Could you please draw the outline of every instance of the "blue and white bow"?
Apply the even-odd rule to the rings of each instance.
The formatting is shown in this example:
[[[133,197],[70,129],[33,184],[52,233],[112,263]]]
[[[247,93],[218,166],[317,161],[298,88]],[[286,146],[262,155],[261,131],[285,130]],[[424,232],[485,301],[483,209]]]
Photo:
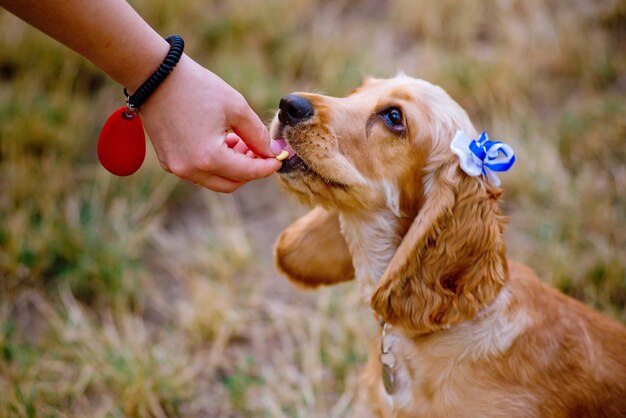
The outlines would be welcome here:
[[[508,145],[504,143],[490,140],[484,131],[476,141],[469,138],[465,132],[458,130],[451,144],[451,151],[458,156],[460,160],[460,166],[469,176],[478,176],[483,174],[496,186],[500,186],[500,180],[494,172],[503,172],[511,168],[515,161],[515,157],[513,149]]]

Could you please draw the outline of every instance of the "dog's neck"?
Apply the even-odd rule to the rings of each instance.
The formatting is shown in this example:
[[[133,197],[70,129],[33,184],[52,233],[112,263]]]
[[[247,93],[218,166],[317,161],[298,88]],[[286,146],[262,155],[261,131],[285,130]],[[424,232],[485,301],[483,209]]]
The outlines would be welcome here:
[[[346,241],[353,260],[355,271],[355,278],[361,290],[362,297],[368,303],[378,282],[387,268],[401,241],[400,218],[391,210],[381,210],[380,212],[370,213],[341,213],[339,217],[342,233]]]

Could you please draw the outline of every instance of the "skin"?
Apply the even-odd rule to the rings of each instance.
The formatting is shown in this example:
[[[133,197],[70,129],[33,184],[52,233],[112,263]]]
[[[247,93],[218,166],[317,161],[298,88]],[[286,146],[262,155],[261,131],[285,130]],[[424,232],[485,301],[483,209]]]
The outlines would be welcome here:
[[[150,97],[139,111],[162,168],[178,176],[218,192],[232,192],[248,181],[269,176],[279,168],[281,163],[273,157],[281,152],[280,145],[270,139],[267,129],[240,94],[217,76],[184,54],[175,69]],[[27,22],[85,57],[131,93],[141,85],[161,63],[170,45],[144,21],[125,0],[47,0],[43,2],[35,0],[0,0],[0,5]]]

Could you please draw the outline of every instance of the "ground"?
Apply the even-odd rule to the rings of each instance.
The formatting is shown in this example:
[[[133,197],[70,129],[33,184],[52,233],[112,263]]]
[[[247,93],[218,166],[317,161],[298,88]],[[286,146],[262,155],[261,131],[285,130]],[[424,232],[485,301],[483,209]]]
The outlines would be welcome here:
[[[0,416],[61,417],[169,416],[270,417],[347,417],[376,324],[351,283],[307,293],[291,285],[272,268],[271,246],[279,231],[305,211],[280,190],[274,178],[250,183],[232,195],[220,195],[177,180],[161,170],[151,149],[140,172],[128,178],[115,178],[98,167],[95,143],[103,120],[123,101],[120,88],[90,64],[7,13],[0,10]],[[495,1],[277,1],[139,0],[130,2],[161,34],[180,33],[187,42],[186,52],[238,89],[262,118],[270,120],[281,96],[292,91],[317,91],[344,96],[367,75],[390,77],[401,71],[440,85],[467,110],[477,128],[513,145],[519,158],[513,170],[501,176],[505,190],[503,210],[511,219],[506,232],[509,256],[532,266],[545,281],[622,322],[626,321],[626,38],[626,8],[621,1],[522,0],[507,2]]]

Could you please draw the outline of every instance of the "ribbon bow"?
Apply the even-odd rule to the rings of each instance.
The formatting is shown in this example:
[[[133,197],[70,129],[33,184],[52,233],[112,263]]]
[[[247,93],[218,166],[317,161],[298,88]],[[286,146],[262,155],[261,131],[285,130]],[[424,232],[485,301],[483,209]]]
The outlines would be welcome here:
[[[513,149],[508,145],[504,143],[490,140],[484,131],[477,140],[470,139],[465,132],[458,130],[451,144],[451,151],[458,156],[460,160],[460,166],[468,175],[473,176],[485,175],[497,188],[501,183],[499,177],[493,172],[503,172],[511,168],[515,161],[515,157]]]

